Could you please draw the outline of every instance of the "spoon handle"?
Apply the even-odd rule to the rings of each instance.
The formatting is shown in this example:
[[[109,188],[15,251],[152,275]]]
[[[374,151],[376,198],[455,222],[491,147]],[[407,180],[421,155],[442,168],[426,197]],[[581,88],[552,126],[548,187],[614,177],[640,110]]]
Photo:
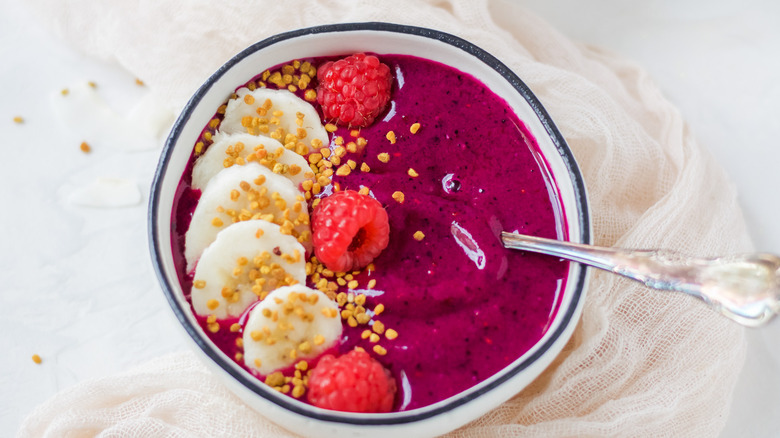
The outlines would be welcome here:
[[[505,247],[556,256],[615,273],[640,282],[653,289],[682,292],[699,298],[715,310],[727,317],[746,326],[755,327],[765,324],[780,311],[780,258],[770,254],[759,254],[714,258],[691,258],[669,250],[637,250],[599,247],[511,233],[502,232],[501,238]]]

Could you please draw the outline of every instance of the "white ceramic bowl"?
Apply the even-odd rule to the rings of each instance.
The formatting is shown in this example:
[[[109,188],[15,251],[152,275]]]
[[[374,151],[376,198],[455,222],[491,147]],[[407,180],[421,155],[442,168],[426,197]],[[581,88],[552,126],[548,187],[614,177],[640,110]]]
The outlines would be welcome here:
[[[577,323],[585,294],[587,270],[575,263],[571,263],[560,307],[546,334],[533,348],[495,375],[468,390],[430,406],[409,411],[384,414],[357,414],[322,410],[277,393],[240,367],[213,344],[199,326],[183,293],[175,271],[171,235],[172,207],[176,190],[199,135],[218,107],[239,86],[266,69],[292,59],[360,52],[413,55],[450,65],[479,79],[507,102],[535,137],[541,152],[539,162],[552,176],[558,191],[559,206],[565,218],[559,226],[564,227],[571,241],[590,244],[590,224],[584,183],[571,151],[541,104],[522,81],[497,59],[472,44],[457,37],[433,30],[385,23],[354,23],[309,28],[277,35],[253,45],[234,57],[209,78],[188,103],[175,124],[163,150],[152,188],[150,203],[149,228],[153,262],[164,292],[176,317],[195,344],[195,349],[232,391],[264,416],[282,426],[305,436],[337,436],[408,437],[437,435],[455,429],[477,418],[513,396],[539,375],[563,348]]]

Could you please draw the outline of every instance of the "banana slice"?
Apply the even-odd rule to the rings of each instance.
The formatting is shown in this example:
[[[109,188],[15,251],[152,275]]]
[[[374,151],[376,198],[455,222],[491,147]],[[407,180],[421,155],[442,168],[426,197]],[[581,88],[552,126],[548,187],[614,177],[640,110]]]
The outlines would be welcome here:
[[[340,339],[342,331],[341,320],[337,304],[323,293],[300,284],[276,289],[250,311],[243,332],[244,358],[247,366],[263,376],[294,364],[299,360],[313,358],[330,348]]]
[[[303,245],[307,252],[311,251],[311,233],[307,206],[302,194],[290,180],[274,173],[260,164],[252,162],[242,166],[233,166],[221,171],[211,179],[208,185],[203,191],[193,214],[189,228],[185,235],[185,256],[189,273],[195,266],[195,262],[201,254],[216,238],[218,232],[232,223],[253,219],[262,219],[280,225],[282,234],[292,235]]]
[[[314,107],[288,90],[275,90],[264,88],[259,88],[252,91],[246,88],[242,88],[236,91],[237,98],[228,101],[224,118],[220,125],[220,132],[232,134],[237,133],[248,133],[254,135],[267,135],[280,141],[286,148],[303,155],[329,144],[328,136]]]
[[[216,240],[205,249],[195,268],[191,298],[193,307],[197,314],[203,316],[215,315],[219,319],[239,316],[255,301],[263,299],[276,288],[305,282],[305,249],[294,237],[282,234],[278,225],[262,220],[249,220],[230,225],[217,234]]]
[[[191,186],[195,189],[203,190],[207,186],[210,179],[224,168],[244,164],[248,162],[256,162],[291,180],[298,189],[303,181],[314,178],[314,174],[309,167],[307,160],[299,154],[284,148],[280,142],[267,136],[256,136],[248,134],[229,134],[217,133],[214,137],[214,143],[207,148],[205,153],[196,160],[193,168]]]

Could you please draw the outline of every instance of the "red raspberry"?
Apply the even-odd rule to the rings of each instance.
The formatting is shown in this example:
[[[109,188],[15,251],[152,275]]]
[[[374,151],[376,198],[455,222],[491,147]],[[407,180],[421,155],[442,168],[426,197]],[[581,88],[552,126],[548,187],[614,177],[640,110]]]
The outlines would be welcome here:
[[[376,56],[359,53],[333,62],[328,62],[319,67],[317,74],[319,81],[317,99],[322,108],[326,120],[334,120],[336,124],[354,127],[365,127],[370,125],[385,108],[389,102],[392,79],[389,67],[378,60]]]
[[[364,268],[385,249],[389,242],[389,225],[387,212],[377,200],[354,191],[347,190],[335,193],[322,199],[312,214],[313,245],[316,257],[329,269],[336,272],[344,272]]]
[[[326,409],[350,412],[377,413],[389,412],[393,407],[396,390],[396,383],[390,372],[363,350],[353,350],[348,353],[337,358],[331,355],[324,355],[313,370],[308,382],[308,400],[312,405]]]

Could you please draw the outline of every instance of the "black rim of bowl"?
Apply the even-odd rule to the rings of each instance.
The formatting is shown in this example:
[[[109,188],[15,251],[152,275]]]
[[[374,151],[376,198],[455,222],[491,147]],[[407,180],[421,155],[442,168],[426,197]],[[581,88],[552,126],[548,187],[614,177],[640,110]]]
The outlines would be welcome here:
[[[215,82],[236,64],[254,52],[282,41],[307,35],[337,32],[364,31],[379,31],[414,35],[440,41],[458,48],[472,55],[495,70],[512,85],[529,104],[540,120],[563,160],[572,181],[579,218],[580,231],[583,243],[590,243],[590,222],[584,181],[572,153],[561,134],[540,102],[520,78],[498,59],[471,43],[456,36],[439,31],[418,27],[378,22],[325,25],[301,29],[275,35],[252,45],[228,61],[203,84],[186,105],[175,123],[163,149],[154,178],[150,197],[148,222],[151,254],[155,270],[166,297],[176,316],[190,336],[206,355],[237,381],[257,395],[287,410],[317,420],[358,425],[387,425],[411,423],[427,419],[452,410],[484,395],[519,373],[535,362],[549,350],[569,325],[582,298],[586,277],[586,268],[581,268],[576,282],[571,303],[565,311],[561,323],[548,339],[531,355],[510,369],[505,369],[500,377],[474,392],[453,399],[433,409],[422,408],[390,415],[364,414],[360,415],[325,412],[314,412],[284,396],[269,397],[259,389],[260,381],[235,369],[228,358],[202,337],[186,317],[190,310],[181,306],[176,298],[174,288],[168,281],[164,272],[160,245],[170,245],[170,241],[159,242],[156,225],[158,219],[161,184],[174,148],[184,126],[201,100]]]

